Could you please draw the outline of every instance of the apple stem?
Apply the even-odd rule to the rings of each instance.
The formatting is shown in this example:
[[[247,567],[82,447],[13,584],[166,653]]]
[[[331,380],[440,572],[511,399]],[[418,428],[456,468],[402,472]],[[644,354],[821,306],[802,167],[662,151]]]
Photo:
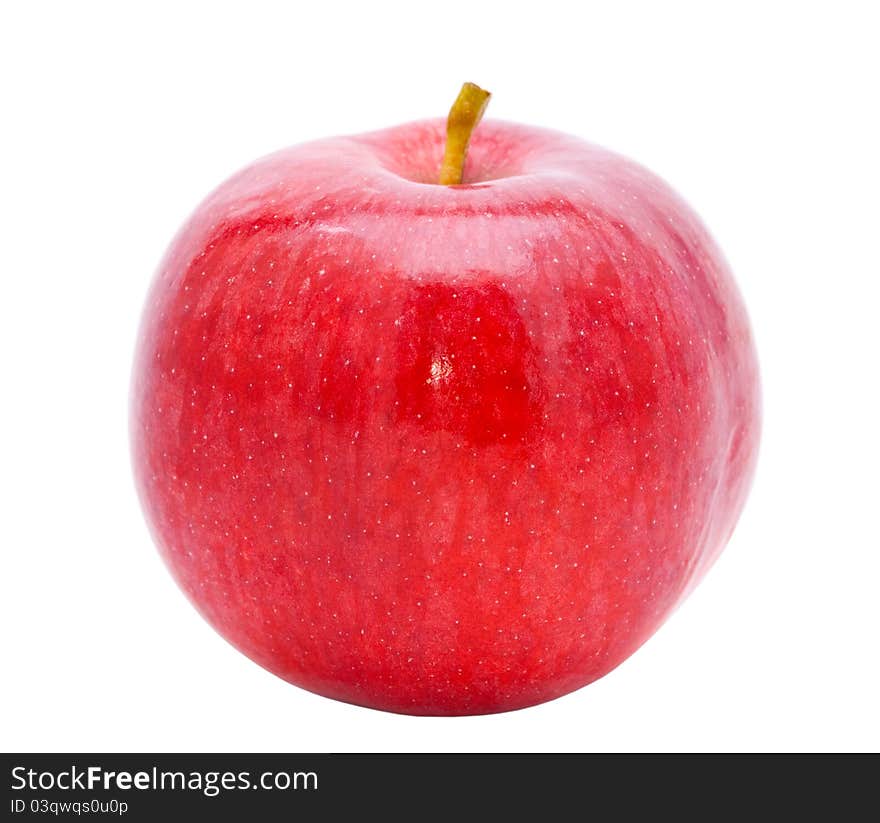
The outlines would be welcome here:
[[[483,116],[490,98],[491,94],[473,83],[465,82],[448,115],[445,151],[439,178],[440,185],[459,185],[462,181],[463,171],[471,135]]]

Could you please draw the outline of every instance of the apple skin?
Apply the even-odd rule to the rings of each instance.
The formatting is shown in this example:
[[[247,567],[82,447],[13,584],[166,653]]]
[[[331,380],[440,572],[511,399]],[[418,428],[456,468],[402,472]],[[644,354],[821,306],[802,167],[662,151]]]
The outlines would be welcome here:
[[[745,500],[756,458],[760,419],[757,363],[748,320],[728,266],[697,216],[663,181],[627,159],[560,133],[495,121],[486,121],[474,132],[462,187],[433,185],[444,147],[444,122],[436,120],[294,147],[263,159],[231,178],[204,201],[173,241],[151,286],[140,330],[131,397],[133,461],[139,493],[157,545],[181,588],[218,632],[253,660],[299,687],[362,706],[419,715],[481,714],[521,708],[563,695],[604,675],[640,647],[701,578],[726,544]]]

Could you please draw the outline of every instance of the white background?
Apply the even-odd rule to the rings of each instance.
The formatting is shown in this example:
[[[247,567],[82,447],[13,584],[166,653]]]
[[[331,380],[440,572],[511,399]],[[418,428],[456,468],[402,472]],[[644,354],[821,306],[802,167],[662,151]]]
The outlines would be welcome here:
[[[7,750],[317,750],[859,750],[880,748],[878,419],[880,238],[877,22],[870,3],[681,3],[467,2],[251,3],[5,3],[0,21],[2,269],[0,273],[0,450],[3,662],[0,745]],[[225,176],[258,156],[291,143],[444,114],[465,78],[494,91],[489,115],[569,131],[634,157],[667,178],[700,211],[733,264],[753,319],[762,363],[766,418],[759,470],[749,504],[728,550],[696,593],[640,652],[603,680],[553,703],[511,714],[479,718],[417,719],[350,707],[298,690],[252,664],[212,632],[180,594],[152,547],[131,483],[127,439],[127,388],[136,324],[150,276],[170,237],[197,202]]]

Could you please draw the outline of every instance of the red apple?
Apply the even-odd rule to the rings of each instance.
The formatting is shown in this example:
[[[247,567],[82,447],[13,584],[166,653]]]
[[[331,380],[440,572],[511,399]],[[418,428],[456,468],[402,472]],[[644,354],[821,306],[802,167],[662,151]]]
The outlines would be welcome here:
[[[664,182],[627,159],[561,133],[489,121],[474,131],[461,185],[439,185],[445,122],[437,120],[293,147],[263,159],[231,178],[205,200],[174,240],[151,286],[140,334],[132,391],[133,456],[139,491],[157,543],[177,581],[205,618],[245,655],[294,684],[336,699],[397,712],[434,715],[490,713],[529,706],[576,690],[617,666],[651,635],[709,568],[732,533],[752,476],[760,427],[757,365],[747,316],[728,267],[700,220]]]

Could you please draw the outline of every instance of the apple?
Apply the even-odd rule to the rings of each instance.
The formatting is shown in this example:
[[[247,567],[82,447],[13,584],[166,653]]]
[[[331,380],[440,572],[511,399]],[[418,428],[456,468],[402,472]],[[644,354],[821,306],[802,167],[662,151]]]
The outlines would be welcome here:
[[[522,708],[566,694],[608,673],[647,640],[708,570],[726,544],[743,505],[755,464],[760,422],[758,372],[748,317],[727,264],[699,218],[663,181],[626,158],[562,133],[503,122],[478,123],[488,95],[467,85],[449,117],[292,147],[258,161],[224,183],[203,202],[173,241],[151,285],[139,335],[130,404],[134,473],[147,518],[162,555],[181,588],[215,629],[254,661],[292,683],[334,699],[417,716],[479,714]]]

